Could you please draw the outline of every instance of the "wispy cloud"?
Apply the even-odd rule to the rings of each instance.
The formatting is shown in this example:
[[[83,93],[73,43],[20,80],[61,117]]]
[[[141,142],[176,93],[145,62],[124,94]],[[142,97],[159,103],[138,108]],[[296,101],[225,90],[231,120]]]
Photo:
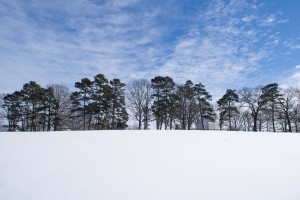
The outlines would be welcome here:
[[[294,67],[294,69],[290,70],[286,76],[281,80],[280,84],[283,88],[292,87],[300,87],[300,64]]]
[[[274,14],[261,15],[259,9],[264,5],[258,5],[254,2],[233,0],[228,3],[220,0],[215,0],[210,3],[207,8],[199,10],[199,14],[197,18],[191,26],[188,34],[178,39],[170,59],[166,61],[159,71],[177,78],[178,82],[190,79],[196,82],[200,81],[219,90],[214,90],[216,93],[229,87],[238,88],[245,84],[249,81],[249,75],[260,68],[262,60],[270,59],[272,55],[272,48],[279,43],[279,39],[276,34],[270,27],[282,22],[276,20],[278,16]]]
[[[1,77],[1,84],[13,88],[16,82],[24,83],[30,80],[35,80],[42,83],[55,82],[61,82],[69,85],[86,76],[91,77],[99,73],[103,73],[109,76],[110,78],[115,77],[126,79],[128,75],[136,71],[142,70],[140,67],[146,66],[146,62],[156,62],[155,57],[160,48],[158,48],[154,52],[155,42],[159,39],[161,32],[160,27],[156,25],[155,19],[159,14],[159,8],[152,7],[148,8],[136,0],[126,1],[109,1],[103,4],[90,1],[81,1],[60,1],[48,3],[43,1],[34,1],[30,3],[14,1],[2,2],[1,11],[2,26],[0,34],[1,38],[1,54],[4,59],[2,65],[7,72],[11,71],[15,72],[7,77]]]
[[[157,75],[168,75],[174,78],[176,82],[181,83],[189,79],[195,82],[202,82],[217,94],[229,87],[236,88],[251,81],[250,75],[260,70],[261,62],[272,58],[272,48],[282,43],[278,33],[273,30],[279,24],[286,22],[280,18],[281,13],[262,12],[266,5],[255,1],[237,0],[224,1],[220,0],[209,1],[192,6],[183,1],[158,1],[124,0],[99,1],[87,0],[41,1],[35,0],[30,2],[16,1],[0,1],[0,44],[1,66],[0,83],[2,92],[10,92],[20,88],[27,81],[34,80],[44,85],[51,83],[62,83],[70,87],[77,81],[84,77],[90,78],[99,73],[103,73],[110,78],[120,78],[124,81],[137,78],[152,78]]]

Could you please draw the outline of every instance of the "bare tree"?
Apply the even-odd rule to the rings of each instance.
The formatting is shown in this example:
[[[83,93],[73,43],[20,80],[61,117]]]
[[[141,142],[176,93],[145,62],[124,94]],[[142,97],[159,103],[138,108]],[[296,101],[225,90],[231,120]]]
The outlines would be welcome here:
[[[4,98],[5,94],[0,94],[0,131],[4,131],[7,130],[3,127],[5,123],[4,120],[5,122],[5,116],[6,116],[5,112],[3,108]]]
[[[291,87],[290,88],[284,89],[283,90],[283,94],[282,98],[279,99],[279,102],[281,107],[283,120],[284,122],[283,131],[288,132],[292,132],[292,126],[291,122],[292,118],[292,110],[296,103],[296,89]]]
[[[58,103],[58,109],[55,119],[54,131],[58,131],[68,129],[69,127],[69,120],[71,105],[70,97],[71,93],[68,87],[58,84],[54,84],[47,86],[53,88],[54,95]]]
[[[263,120],[261,113],[267,103],[271,101],[271,98],[267,86],[263,87],[259,86],[260,87],[252,88],[244,88],[239,91],[240,100],[244,106],[248,108],[250,111],[251,115],[253,119],[253,130],[254,132],[258,131],[259,128],[260,132],[262,130]]]
[[[127,85],[127,93],[128,107],[133,115],[134,119],[137,120],[138,124],[138,129],[142,129],[142,125],[144,129],[148,129],[149,125],[150,115],[151,108],[150,110],[151,96],[150,92],[151,90],[151,83],[144,79],[139,79],[141,80],[136,80],[132,81],[128,84]]]
[[[243,130],[246,131],[250,131],[253,127],[253,119],[251,115],[251,113],[248,109],[246,110],[240,111],[240,115],[242,119],[243,125]]]

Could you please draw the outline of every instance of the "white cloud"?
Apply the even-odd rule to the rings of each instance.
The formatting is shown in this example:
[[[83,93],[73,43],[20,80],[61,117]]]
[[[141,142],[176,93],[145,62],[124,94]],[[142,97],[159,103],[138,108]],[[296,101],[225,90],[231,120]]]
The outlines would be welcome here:
[[[195,82],[201,82],[210,87],[219,88],[219,90],[214,89],[212,93],[219,96],[218,91],[224,91],[227,87],[238,88],[245,84],[249,79],[249,74],[259,69],[261,61],[267,59],[272,55],[271,51],[273,46],[279,44],[279,39],[274,32],[273,38],[269,35],[263,36],[264,28],[271,24],[276,25],[275,19],[276,15],[270,15],[267,19],[267,23],[263,24],[263,18],[259,18],[257,7],[252,7],[245,1],[230,1],[229,3],[219,0],[209,3],[208,9],[200,10],[198,18],[192,26],[186,36],[178,39],[171,56],[159,70],[160,74],[165,74],[175,78],[179,83],[190,79]],[[252,25],[260,23],[261,28]],[[261,43],[266,45],[260,45]]]
[[[2,90],[9,87],[10,93],[15,82],[18,82],[15,89],[20,89],[19,83],[24,83],[30,80],[35,80],[44,85],[51,83],[61,83],[70,86],[83,77],[93,78],[97,73],[103,73],[109,78],[119,78],[125,82],[133,78],[152,78],[157,75],[169,75],[180,84],[189,79],[195,82],[202,82],[215,91],[219,87],[221,92],[227,87],[238,87],[246,82],[249,74],[259,69],[260,61],[269,57],[271,47],[280,43],[280,38],[273,32],[264,33],[264,28],[276,25],[278,18],[276,14],[272,14],[261,16],[258,12],[262,5],[251,4],[243,0],[232,0],[228,1],[216,0],[209,3],[207,7],[202,8],[191,16],[183,15],[178,11],[180,2],[162,2],[158,4],[150,5],[147,1],[131,0],[117,0],[103,2],[74,0],[72,1],[34,1],[28,2],[9,1],[0,3],[0,16],[2,27],[0,31],[0,53],[2,58],[2,74],[0,74],[0,84]],[[181,35],[176,35],[178,29]],[[256,24],[261,24],[258,28]]]
[[[290,72],[289,71],[289,75],[285,76],[287,78],[283,78],[280,83],[280,84],[283,88],[292,87],[300,87],[300,65],[298,65],[293,68],[295,69]]]
[[[295,72],[291,75],[281,81],[280,85],[282,85],[280,86],[284,88],[293,87],[300,87],[300,71],[297,71]]]
[[[123,7],[132,6],[139,1],[128,0],[128,1],[118,1],[108,2],[102,5],[88,1],[73,1],[67,6],[61,6],[67,2],[54,2],[50,4],[45,2],[35,1],[27,4],[19,2],[10,1],[3,4],[0,15],[3,27],[0,31],[0,53],[2,56],[3,72],[13,71],[15,74],[9,74],[3,73],[0,78],[0,82],[2,92],[11,92],[15,81],[24,83],[30,80],[34,80],[44,85],[50,82],[57,82],[70,85],[84,77],[92,78],[98,73],[103,73],[110,78],[120,78],[124,81],[128,80],[129,74],[139,70],[139,68],[152,60],[157,56],[159,49],[150,51],[143,46],[156,42],[160,35],[160,27],[156,26],[154,19],[159,13],[157,8],[145,7],[139,7],[136,12],[127,12]],[[18,84],[15,89],[20,89],[20,84]]]

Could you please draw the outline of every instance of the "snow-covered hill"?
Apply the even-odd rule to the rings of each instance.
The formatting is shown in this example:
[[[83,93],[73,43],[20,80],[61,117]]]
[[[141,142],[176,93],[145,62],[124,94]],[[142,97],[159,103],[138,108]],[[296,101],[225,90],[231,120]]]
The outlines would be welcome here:
[[[92,200],[96,199],[105,200],[222,200],[300,200],[300,134],[266,133],[238,133],[203,131],[94,131],[90,132],[25,133],[0,133],[0,199],[7,200]]]

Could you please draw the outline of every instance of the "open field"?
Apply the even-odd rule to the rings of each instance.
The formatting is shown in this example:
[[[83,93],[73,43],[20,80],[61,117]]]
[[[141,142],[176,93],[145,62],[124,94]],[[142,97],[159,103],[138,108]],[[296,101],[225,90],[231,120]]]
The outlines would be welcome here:
[[[93,131],[87,132],[25,133],[0,133],[0,199],[7,200],[84,200],[91,200],[95,199],[108,200],[202,200],[300,200],[300,134],[227,132],[199,131]]]

